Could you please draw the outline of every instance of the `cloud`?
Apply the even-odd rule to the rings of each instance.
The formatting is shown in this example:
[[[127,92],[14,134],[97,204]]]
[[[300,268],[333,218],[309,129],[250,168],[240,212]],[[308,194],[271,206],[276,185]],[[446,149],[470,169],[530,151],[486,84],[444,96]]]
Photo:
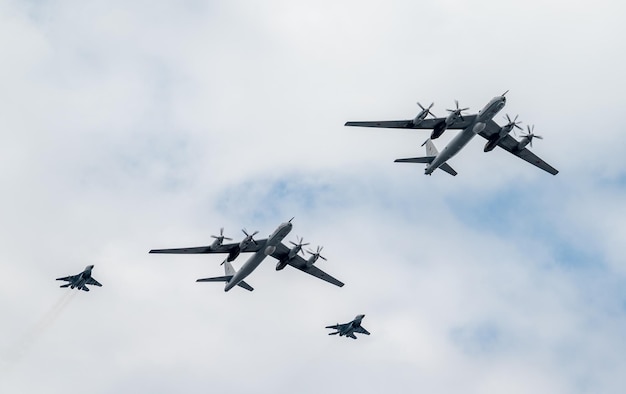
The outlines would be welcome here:
[[[53,279],[95,264],[94,275],[104,286],[75,299],[0,384],[1,392],[62,392],[71,384],[98,392],[203,392],[207,390],[237,392],[400,391],[412,386],[427,392],[618,393],[624,385],[624,264],[621,251],[624,188],[620,100],[625,83],[615,77],[625,66],[618,50],[623,5],[606,0],[589,9],[585,3],[493,2],[418,4],[407,2],[311,2],[147,3],[5,2],[0,5],[1,93],[3,223],[0,288],[3,323],[0,351],[8,350],[60,294]],[[485,154],[478,138],[450,161],[460,176],[438,173],[425,178],[422,165],[394,165],[395,158],[421,154],[425,133],[403,130],[374,130],[342,127],[346,120],[403,119],[416,115],[416,101],[435,104],[432,111],[441,116],[457,99],[475,111],[508,88],[506,113],[517,115],[544,137],[532,150],[561,171],[555,178],[500,150]],[[347,284],[339,289],[288,267],[278,273],[269,259],[248,278],[253,294],[194,280],[223,273],[219,256],[147,255],[151,248],[207,245],[220,228],[237,240],[243,226],[264,236],[293,216],[294,230],[285,241],[301,236],[314,247],[323,244],[325,258],[318,266]],[[359,313],[367,314],[363,324],[373,335],[352,342],[328,335],[323,326],[349,320]],[[440,149],[454,134],[447,131],[436,144]]]

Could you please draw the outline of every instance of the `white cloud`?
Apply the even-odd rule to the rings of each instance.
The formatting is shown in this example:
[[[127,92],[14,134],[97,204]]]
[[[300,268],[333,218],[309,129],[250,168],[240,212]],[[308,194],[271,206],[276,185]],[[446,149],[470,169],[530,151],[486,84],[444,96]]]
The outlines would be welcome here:
[[[624,385],[624,261],[621,255],[624,139],[619,126],[624,59],[620,51],[624,5],[606,0],[590,6],[582,2],[448,2],[421,5],[410,2],[182,2],[148,3],[4,2],[0,4],[1,100],[3,224],[1,228],[0,305],[4,318],[0,348],[0,392],[64,392],[70,387],[87,387],[94,392],[233,392],[406,391],[407,386],[426,392],[619,393]],[[393,159],[418,154],[426,134],[401,130],[373,130],[342,127],[346,120],[409,118],[417,112],[415,101],[434,103],[438,116],[456,100],[474,110],[509,88],[506,113],[518,115],[545,137],[533,150],[562,171],[554,178],[503,152],[482,153],[483,141],[474,141],[450,163],[460,172],[454,179],[441,172],[425,178],[422,166],[395,165]],[[221,257],[148,255],[149,248],[206,245],[222,225],[237,240],[242,226],[265,235],[294,215],[294,229],[288,240],[301,236],[314,247],[322,244],[328,261],[318,265],[347,284],[341,290],[289,268],[277,273],[269,259],[247,280],[256,290],[252,294],[194,280],[222,274]],[[54,278],[78,272],[87,264],[95,264],[94,275],[105,286],[76,295],[51,325],[30,335],[63,295]],[[365,312],[364,324],[373,334],[353,342],[327,335],[323,326],[350,319]],[[438,146],[452,137],[446,132]]]

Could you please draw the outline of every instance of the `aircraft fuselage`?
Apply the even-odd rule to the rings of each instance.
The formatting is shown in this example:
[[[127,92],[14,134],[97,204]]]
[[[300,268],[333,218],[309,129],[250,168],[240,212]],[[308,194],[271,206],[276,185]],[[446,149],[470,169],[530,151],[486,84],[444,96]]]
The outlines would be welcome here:
[[[266,257],[274,252],[278,244],[288,235],[292,228],[292,224],[289,222],[285,223],[282,223],[268,238],[263,248],[254,253],[226,284],[225,291],[229,291],[231,289],[253,272]]]
[[[459,152],[472,138],[485,129],[486,123],[492,119],[506,104],[506,98],[503,96],[497,96],[492,99],[477,115],[473,123],[464,129],[452,139],[448,145],[442,150],[430,164],[426,167],[425,174],[430,175],[436,169]]]

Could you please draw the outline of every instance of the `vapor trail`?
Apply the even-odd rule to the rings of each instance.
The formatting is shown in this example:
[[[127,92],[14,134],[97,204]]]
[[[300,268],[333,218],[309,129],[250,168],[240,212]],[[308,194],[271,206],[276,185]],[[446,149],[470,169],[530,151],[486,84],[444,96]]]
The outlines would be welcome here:
[[[0,366],[0,372],[5,372],[17,364],[25,355],[36,342],[48,329],[52,327],[54,323],[73,299],[75,298],[77,292],[73,291],[66,291],[36,323],[31,328],[26,330],[21,338],[17,341],[13,347],[9,348],[3,356],[3,365]]]

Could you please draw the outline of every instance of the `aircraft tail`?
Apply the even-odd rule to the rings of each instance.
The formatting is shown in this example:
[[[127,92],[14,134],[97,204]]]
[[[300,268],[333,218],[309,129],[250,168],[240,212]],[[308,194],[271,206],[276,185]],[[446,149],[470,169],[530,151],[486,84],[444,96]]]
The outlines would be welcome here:
[[[432,163],[439,153],[431,139],[429,138],[421,145],[426,147],[426,152],[427,156],[423,157],[408,158],[402,159],[396,159],[395,162],[402,163],[421,163],[428,164]],[[438,167],[451,175],[456,176],[457,172],[447,163],[443,163]]]
[[[223,276],[207,278],[197,279],[196,282],[229,282],[236,273],[236,271],[232,265],[229,261],[225,260],[223,264],[225,268],[225,275]],[[248,284],[242,280],[237,285],[249,291],[255,290]]]
[[[70,286],[71,284],[72,283],[68,283],[60,286],[62,288],[66,288]]]
[[[424,146],[425,144],[426,148],[426,152],[428,156],[431,156],[436,157],[439,153],[439,152],[430,138],[429,138],[421,145]]]

